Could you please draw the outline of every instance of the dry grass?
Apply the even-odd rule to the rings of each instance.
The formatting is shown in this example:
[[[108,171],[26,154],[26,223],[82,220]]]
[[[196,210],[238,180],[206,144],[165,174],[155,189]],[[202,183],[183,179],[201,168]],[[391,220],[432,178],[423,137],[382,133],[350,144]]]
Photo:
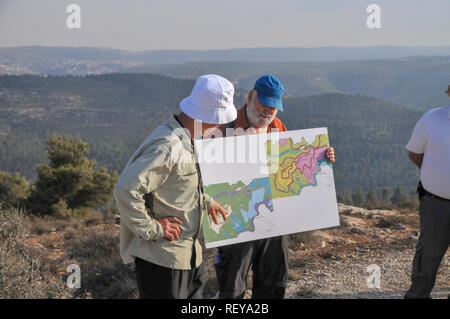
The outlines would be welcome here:
[[[288,245],[290,249],[295,251],[307,246],[312,246],[316,244],[317,244],[317,242],[316,238],[312,235],[312,231],[308,231],[306,232],[299,233],[297,234],[289,235]]]
[[[30,238],[30,226],[26,221],[22,213],[14,209],[12,210],[0,210],[0,298],[66,298],[71,296],[67,290],[62,279],[57,272],[57,267],[50,257],[51,255],[49,250],[42,246],[33,247],[28,245],[26,239]]]
[[[119,256],[119,228],[112,216],[96,213],[84,219],[78,220],[62,220],[29,216],[14,210],[0,210],[0,298],[137,298],[137,290],[134,273],[125,267]],[[80,266],[81,272],[81,289],[70,289],[65,286],[68,275],[65,270],[71,264],[76,264]]]
[[[75,228],[69,227],[64,233],[63,240],[65,258],[80,266],[82,275],[81,280],[81,289],[75,291],[76,296],[82,298],[137,298],[137,288],[134,275],[123,263],[119,254],[119,228],[112,219],[93,218],[79,222]]]
[[[418,216],[410,215],[397,214],[397,215],[390,216],[386,216],[379,219],[375,224],[376,227],[385,228],[400,228],[403,226],[408,226],[414,228],[419,228],[419,219],[416,217]]]
[[[96,212],[83,219],[75,220],[60,220],[27,216],[15,210],[0,210],[0,298],[137,298],[138,294],[134,271],[127,269],[119,256],[119,228],[113,215],[106,215]],[[401,256],[407,251],[412,254],[416,240],[411,238],[411,233],[419,228],[419,219],[417,214],[408,214],[378,215],[374,212],[373,216],[363,215],[358,217],[350,214],[341,217],[341,227],[289,235],[289,248],[290,252],[288,278],[293,287],[288,296],[306,298],[317,298],[317,291],[328,291],[323,282],[342,276],[342,283],[329,285],[334,289],[344,289],[344,284],[353,289],[360,289],[350,285],[356,275],[351,273],[352,265],[382,253],[387,255],[394,254]],[[217,249],[204,250],[204,260],[208,273],[208,280],[205,290],[205,298],[214,298],[218,289],[214,267],[214,260]],[[78,264],[81,269],[81,289],[66,288],[67,268],[70,264]],[[394,266],[409,270],[410,260]],[[447,274],[441,274],[440,282],[444,284],[448,281]],[[248,278],[248,290],[252,285],[252,272]],[[394,283],[398,274],[392,274]]]

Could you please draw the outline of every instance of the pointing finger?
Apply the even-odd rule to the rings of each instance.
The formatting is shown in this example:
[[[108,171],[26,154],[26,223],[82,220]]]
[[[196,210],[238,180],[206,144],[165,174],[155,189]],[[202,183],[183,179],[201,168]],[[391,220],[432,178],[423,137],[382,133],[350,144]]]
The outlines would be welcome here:
[[[213,209],[211,209],[209,213],[212,219],[215,224],[219,224],[218,223],[215,210]]]
[[[219,210],[224,220],[228,219],[227,218],[227,211],[222,207],[220,207]]]

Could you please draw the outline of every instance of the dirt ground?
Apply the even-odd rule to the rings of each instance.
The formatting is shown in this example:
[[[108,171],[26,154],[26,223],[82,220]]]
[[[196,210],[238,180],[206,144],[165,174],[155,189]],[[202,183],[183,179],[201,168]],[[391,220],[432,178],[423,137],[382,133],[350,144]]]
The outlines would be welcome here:
[[[370,210],[339,204],[340,226],[332,228],[289,235],[289,280],[287,285],[286,298],[296,299],[345,298],[402,298],[410,283],[411,265],[418,236],[419,216],[414,212],[402,212],[386,210]],[[134,272],[124,266],[118,253],[120,228],[116,217],[99,217],[75,222],[33,220],[25,225],[19,216],[13,225],[9,216],[4,218],[12,229],[29,227],[28,235],[24,237],[22,230],[12,237],[10,230],[3,242],[4,257],[1,261],[5,280],[15,279],[16,284],[8,286],[11,291],[0,291],[2,298],[31,298],[45,296],[52,298],[138,298]],[[432,298],[447,298],[450,293],[450,255],[448,251],[441,264],[435,287],[432,294]],[[209,275],[205,298],[214,298],[218,292],[214,268],[216,249],[204,250],[204,259]],[[71,264],[80,264],[82,276],[81,289],[71,290],[65,287],[65,282],[68,275],[66,267]],[[28,276],[31,271],[36,279],[32,287],[16,276]],[[26,267],[31,262],[33,268],[16,271],[18,259]],[[250,272],[246,299],[251,297],[251,274]],[[42,287],[55,290],[41,296]],[[17,251],[17,242],[26,245]],[[374,279],[378,272],[379,288]],[[39,278],[44,278],[45,282],[39,282]]]
[[[412,261],[418,236],[419,222],[419,217],[417,213],[401,213],[396,211],[382,210],[370,210],[339,204],[340,220],[340,226],[335,228],[308,232],[289,236],[289,279],[286,292],[286,298],[297,299],[314,299],[365,298],[376,299],[385,298],[394,299],[403,298],[404,294],[409,287]],[[447,298],[450,294],[450,253],[449,250],[443,259],[438,274],[435,287],[432,294],[432,298]],[[214,251],[206,256],[211,278],[214,277],[213,263]],[[248,282],[249,289],[246,294],[246,298],[251,298],[251,273]],[[379,288],[373,277],[379,272]]]

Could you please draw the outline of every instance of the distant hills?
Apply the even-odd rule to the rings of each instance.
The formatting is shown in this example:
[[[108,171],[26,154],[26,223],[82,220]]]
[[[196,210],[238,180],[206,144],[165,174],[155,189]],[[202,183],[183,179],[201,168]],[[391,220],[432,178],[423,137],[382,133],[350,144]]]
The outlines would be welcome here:
[[[105,48],[82,47],[78,48],[62,47],[45,47],[33,46],[24,47],[0,48],[0,74],[32,74],[75,75],[98,74],[115,72],[140,73],[155,73],[176,77],[193,79],[204,73],[216,73],[231,79],[238,87],[249,89],[260,75],[268,73],[278,75],[285,85],[287,95],[303,97],[325,93],[343,93],[367,95],[422,111],[448,104],[448,97],[442,93],[450,82],[450,47],[396,47],[388,46],[366,47],[274,48],[262,48],[196,51],[192,50],[168,50],[135,52]]]
[[[128,74],[115,73],[111,74],[84,76],[0,76],[0,170],[17,171],[31,179],[35,178],[35,165],[46,160],[45,141],[52,133],[80,136],[91,144],[91,158],[95,158],[103,166],[121,171],[126,162],[143,139],[172,113],[179,112],[178,103],[189,94],[194,84],[194,80],[173,78],[152,74]],[[336,151],[335,177],[338,192],[347,189],[355,190],[360,187],[367,189],[402,186],[412,190],[417,182],[417,170],[409,161],[404,146],[408,140],[414,125],[423,112],[414,111],[368,96],[332,93],[306,97],[286,97],[285,110],[280,116],[290,130],[325,126],[329,127],[330,140]],[[236,89],[235,106],[240,107],[245,100],[247,92]]]
[[[220,74],[233,81],[236,86],[246,89],[251,89],[256,79],[263,74],[274,74],[280,78],[286,89],[286,94],[301,97],[325,93],[339,93],[362,94],[376,97],[383,100],[406,106],[413,109],[426,110],[450,103],[449,98],[444,92],[450,82],[450,56],[444,57],[416,57],[376,60],[325,62],[295,62],[273,63],[239,62],[194,62],[179,64],[151,65],[127,68],[124,72],[145,72],[162,74],[182,78],[195,78],[206,73],[215,73]]]
[[[277,48],[272,47],[254,48],[239,48],[220,50],[166,50],[130,51],[108,48],[84,47],[60,47],[26,46],[24,47],[0,47],[0,63],[19,61],[28,64],[30,71],[44,73],[51,73],[51,62],[69,61],[78,62],[106,62],[151,64],[155,65],[160,64],[194,62],[202,61],[211,62],[224,61],[283,62],[342,61],[353,60],[383,59],[413,56],[450,56],[450,46],[444,47],[411,47],[389,46],[355,47],[325,47],[305,48],[299,47]],[[45,66],[50,67],[49,71],[44,72]]]

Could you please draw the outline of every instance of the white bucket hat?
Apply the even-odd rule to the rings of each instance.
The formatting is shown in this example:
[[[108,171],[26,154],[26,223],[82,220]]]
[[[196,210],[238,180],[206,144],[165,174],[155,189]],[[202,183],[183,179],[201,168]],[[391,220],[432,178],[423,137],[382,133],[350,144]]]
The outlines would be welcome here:
[[[224,124],[235,120],[237,116],[237,112],[233,103],[234,87],[232,83],[226,79],[218,75],[212,74],[208,74],[199,77],[196,81],[193,89],[190,95],[181,101],[180,106],[181,110],[191,118],[210,124]]]

